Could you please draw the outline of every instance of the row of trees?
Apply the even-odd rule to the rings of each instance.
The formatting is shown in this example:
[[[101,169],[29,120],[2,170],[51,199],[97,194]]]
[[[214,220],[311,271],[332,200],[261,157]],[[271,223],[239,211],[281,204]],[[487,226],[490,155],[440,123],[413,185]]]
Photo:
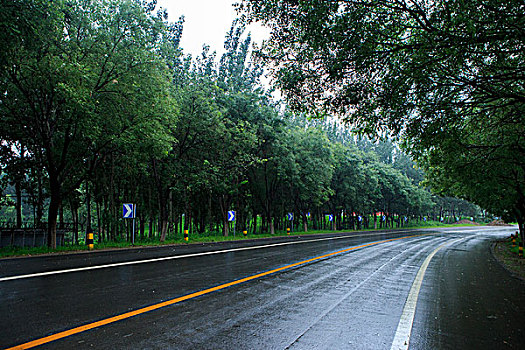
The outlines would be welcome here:
[[[342,225],[345,212],[365,216],[381,212],[392,218],[396,215],[413,217],[432,214],[442,216],[428,191],[419,186],[422,176],[409,159],[389,142],[375,143],[352,136],[333,123],[306,120],[279,110],[259,83],[262,67],[249,61],[250,35],[243,39],[244,25],[235,21],[225,40],[226,53],[219,60],[205,47],[200,57],[184,56],[179,45],[184,20],[169,24],[165,10],[155,11],[156,2],[68,0],[49,2],[45,0],[2,0],[1,29],[6,33],[0,58],[1,72],[0,125],[2,184],[14,186],[17,200],[17,213],[21,211],[21,197],[24,192],[34,208],[36,225],[43,223],[47,208],[48,245],[55,248],[57,223],[64,212],[73,223],[73,231],[78,241],[79,212],[85,213],[87,225],[95,227],[103,239],[118,239],[123,232],[121,203],[138,204],[139,232],[158,232],[160,241],[165,240],[170,228],[186,229],[191,224],[197,232],[222,230],[224,235],[229,235],[228,210],[237,210],[237,223],[243,228],[261,216],[263,231],[273,233],[285,214],[292,211],[308,230],[308,211],[318,218],[325,213],[335,214],[335,225]]]
[[[238,8],[250,20],[263,22],[272,29],[271,38],[260,53],[262,61],[269,63],[279,86],[294,110],[338,115],[353,127],[366,133],[377,134],[387,133],[399,140],[424,169],[429,182],[436,191],[463,197],[509,220],[518,221],[522,238],[525,239],[525,89],[523,84],[525,69],[525,20],[523,0],[483,0],[471,1],[449,0],[424,1],[414,0],[348,0],[334,1],[312,0],[243,0]]]

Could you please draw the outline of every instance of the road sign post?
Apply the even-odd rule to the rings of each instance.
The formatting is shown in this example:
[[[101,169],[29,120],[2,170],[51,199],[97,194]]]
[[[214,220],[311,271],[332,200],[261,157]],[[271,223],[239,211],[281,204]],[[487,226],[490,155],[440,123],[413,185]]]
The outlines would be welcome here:
[[[291,230],[293,233],[293,221],[294,217],[293,212],[292,214],[291,212],[287,214],[288,221],[292,222],[291,223]]]
[[[235,238],[235,230],[236,212],[232,210],[230,211],[228,211],[228,222],[233,222],[233,232]]]
[[[128,219],[133,219],[132,224],[132,245],[134,245],[135,241],[135,225],[136,209],[136,205],[132,203],[125,203],[127,204],[123,204],[123,218]]]

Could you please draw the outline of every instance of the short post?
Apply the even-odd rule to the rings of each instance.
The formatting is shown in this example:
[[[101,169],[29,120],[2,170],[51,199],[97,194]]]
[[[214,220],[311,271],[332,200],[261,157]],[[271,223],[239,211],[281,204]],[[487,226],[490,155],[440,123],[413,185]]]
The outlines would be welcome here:
[[[247,237],[247,230],[244,230],[243,233],[244,237]]]
[[[184,230],[184,241],[188,241],[189,240],[188,231],[189,230]]]
[[[290,235],[290,228],[287,228],[287,235]]]
[[[523,254],[523,242],[520,241],[519,244],[519,257],[522,257],[522,259],[524,255]]]
[[[136,210],[136,206],[137,205],[133,204],[133,214],[132,231],[132,246],[136,245],[135,244],[135,226]]]
[[[94,235],[91,228],[88,228],[87,236],[86,240],[86,244],[88,245],[89,250],[93,250],[94,248]]]
[[[513,249],[515,246],[516,248],[516,236],[512,235],[511,234],[511,239]]]

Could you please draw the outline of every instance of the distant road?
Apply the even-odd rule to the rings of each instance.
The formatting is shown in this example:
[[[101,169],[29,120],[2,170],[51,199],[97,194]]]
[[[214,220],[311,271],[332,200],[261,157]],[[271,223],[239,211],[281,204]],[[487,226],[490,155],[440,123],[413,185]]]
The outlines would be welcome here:
[[[473,349],[520,348],[525,338],[525,283],[511,276],[492,258],[489,247],[492,240],[510,235],[516,229],[478,227],[401,231],[394,234],[376,233],[274,239],[251,242],[196,245],[0,260],[0,347],[7,348],[23,344],[33,346],[42,343],[45,348],[74,349],[389,349],[405,348],[409,338],[409,349]]]

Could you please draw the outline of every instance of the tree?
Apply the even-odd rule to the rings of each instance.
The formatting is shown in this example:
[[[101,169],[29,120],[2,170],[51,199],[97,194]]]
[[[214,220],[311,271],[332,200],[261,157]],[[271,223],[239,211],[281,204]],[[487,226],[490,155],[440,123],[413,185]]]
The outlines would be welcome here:
[[[333,191],[329,203],[330,207],[330,212],[334,214],[336,219],[339,217],[335,214],[345,210],[348,213],[368,213],[370,209],[370,204],[369,199],[375,194],[374,187],[377,187],[377,179],[368,169],[364,164],[363,155],[353,147],[335,143],[333,146],[335,157],[335,167],[334,174],[331,181],[331,187]],[[352,214],[352,227],[354,224],[354,219]]]
[[[20,142],[27,150],[27,155],[46,168],[50,198],[48,217],[48,245],[56,248],[56,226],[58,209],[63,199],[78,187],[97,165],[102,154],[119,139],[133,140],[131,135],[155,128],[166,109],[166,77],[163,64],[155,53],[164,25],[157,19],[146,13],[140,3],[133,1],[112,1],[66,0],[49,3],[36,0],[16,3],[20,7],[17,15],[9,18],[8,28],[25,34],[25,28],[18,29],[17,17],[22,17],[32,36],[28,38],[22,37],[9,45],[9,50],[3,55],[0,81],[2,93],[0,108],[0,139],[10,142]],[[34,11],[42,12],[42,16],[30,17]]]
[[[313,209],[318,208],[328,200],[329,196],[332,192],[330,185],[334,169],[334,158],[332,148],[326,136],[319,129],[311,128],[305,130],[298,127],[294,127],[289,129],[282,141],[288,150],[285,157],[280,158],[278,173],[284,180],[284,193],[288,196],[289,209],[294,211],[301,216],[305,230],[307,230],[307,212]]]
[[[525,203],[523,175],[525,167],[523,138],[525,90],[523,86],[525,54],[525,19],[521,0],[437,1],[432,2],[399,0],[361,1],[295,1],[291,0],[269,1],[244,0],[238,8],[247,14],[248,20],[261,20],[272,27],[272,35],[261,55],[263,60],[273,63],[273,72],[290,105],[296,110],[339,115],[359,131],[372,134],[388,132],[404,141],[411,154],[435,176],[439,170],[440,184],[444,178],[448,188],[482,205],[487,205],[486,194],[480,187],[491,188],[491,198],[510,198],[489,207],[498,212],[513,213],[520,223],[520,229],[525,239]],[[484,174],[488,172],[500,181],[498,186],[478,176],[467,177],[477,171]],[[502,178],[508,178],[507,185],[502,187]],[[478,187],[473,184],[473,179],[480,180]],[[464,160],[457,163],[452,157]]]
[[[258,123],[256,153],[257,157],[261,160],[257,166],[250,168],[249,176],[250,192],[252,194],[254,202],[252,206],[256,212],[263,213],[263,226],[268,227],[270,234],[275,234],[274,219],[276,215],[276,209],[279,203],[282,199],[281,196],[284,177],[278,175],[278,170],[283,159],[286,159],[288,151],[283,142],[286,136],[285,125],[284,121],[276,118],[275,113],[266,108],[267,118]]]
[[[517,220],[523,235],[525,212],[525,166],[523,160],[525,143],[522,136],[525,132],[525,128],[501,123],[493,127],[478,124],[492,123],[494,119],[471,120],[460,129],[455,130],[454,134],[443,137],[432,149],[423,151],[416,149],[421,152],[419,158],[428,174],[428,181],[439,194],[452,194],[474,202],[493,213],[503,217],[508,220]]]

